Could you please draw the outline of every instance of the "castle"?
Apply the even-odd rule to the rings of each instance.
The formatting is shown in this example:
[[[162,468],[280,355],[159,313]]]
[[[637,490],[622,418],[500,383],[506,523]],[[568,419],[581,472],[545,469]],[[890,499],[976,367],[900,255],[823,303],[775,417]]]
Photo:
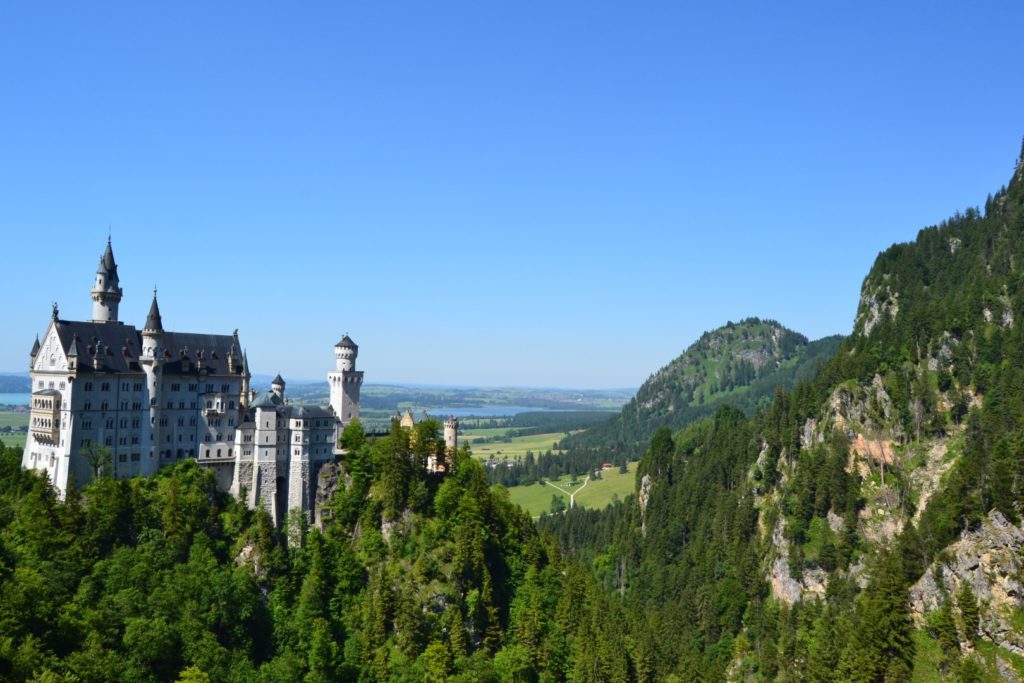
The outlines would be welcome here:
[[[326,408],[294,405],[285,400],[285,381],[278,375],[267,392],[259,394],[251,390],[248,360],[236,332],[226,335],[171,332],[164,329],[155,291],[142,331],[118,320],[118,307],[123,294],[109,237],[92,286],[92,320],[74,321],[61,319],[56,303],[42,341],[37,337],[30,354],[31,398],[30,428],[22,466],[45,473],[63,498],[69,487],[87,483],[104,470],[119,478],[150,474],[187,457],[214,471],[219,487],[266,509],[278,524],[290,510],[298,509],[312,518],[319,469],[340,454],[337,443],[343,426],[358,416],[363,372],[355,370],[358,347],[346,334],[335,346],[336,368],[327,374],[331,400]]]

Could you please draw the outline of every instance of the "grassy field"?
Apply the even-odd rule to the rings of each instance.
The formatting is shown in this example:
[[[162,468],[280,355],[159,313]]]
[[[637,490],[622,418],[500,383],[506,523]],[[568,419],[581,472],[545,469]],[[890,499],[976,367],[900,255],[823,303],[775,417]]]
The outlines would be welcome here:
[[[499,460],[507,460],[525,456],[526,452],[530,451],[538,455],[550,450],[557,453],[553,448],[554,444],[565,436],[564,432],[538,434],[529,436],[513,437],[511,442],[502,442],[480,443],[480,440],[487,437],[502,436],[507,433],[508,428],[466,430],[459,436],[460,444],[468,442],[475,457],[486,461],[492,457]]]
[[[621,475],[616,467],[602,472],[602,479],[589,481],[584,488],[582,477],[577,482],[575,487],[570,485],[571,477],[566,477],[552,483],[569,492],[577,492],[575,503],[593,509],[600,509],[611,503],[614,496],[623,499],[634,491],[636,463],[629,463],[629,472]],[[534,484],[526,486],[519,486],[508,489],[511,501],[527,510],[531,516],[536,517],[543,512],[550,511],[553,496],[559,496],[568,507],[569,496],[546,484]]]
[[[0,428],[7,426],[15,427],[29,424],[29,414],[26,412],[16,412],[8,410],[0,410]],[[26,441],[26,436],[23,432],[22,434],[0,434],[0,440],[4,445],[11,446],[15,445],[24,446]]]

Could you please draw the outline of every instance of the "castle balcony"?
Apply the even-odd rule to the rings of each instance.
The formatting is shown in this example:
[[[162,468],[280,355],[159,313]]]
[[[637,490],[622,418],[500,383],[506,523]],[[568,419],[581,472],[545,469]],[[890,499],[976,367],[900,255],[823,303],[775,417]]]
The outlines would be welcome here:
[[[33,393],[31,397],[30,429],[34,439],[39,443],[52,445],[59,442],[60,422],[61,394],[57,391],[49,389]]]
[[[205,417],[222,417],[225,415],[225,411],[222,408],[216,407],[203,408],[202,415]]]

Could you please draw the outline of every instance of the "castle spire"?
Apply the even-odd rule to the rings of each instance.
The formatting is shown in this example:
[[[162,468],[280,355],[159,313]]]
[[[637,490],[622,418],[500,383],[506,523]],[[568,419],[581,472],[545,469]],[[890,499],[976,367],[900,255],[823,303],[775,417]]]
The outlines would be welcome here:
[[[154,287],[153,297],[150,309],[145,323],[144,332],[163,332],[162,320],[157,301],[157,289]]]
[[[93,303],[93,322],[117,322],[117,313],[118,305],[122,297],[122,290],[119,285],[116,262],[112,250],[111,240],[108,233],[108,239],[104,253],[101,255],[91,296]]]

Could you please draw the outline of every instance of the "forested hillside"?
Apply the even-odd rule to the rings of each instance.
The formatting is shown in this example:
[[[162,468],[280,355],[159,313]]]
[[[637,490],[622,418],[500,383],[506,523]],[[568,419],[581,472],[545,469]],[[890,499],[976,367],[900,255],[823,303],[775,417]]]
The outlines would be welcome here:
[[[737,407],[749,415],[769,402],[777,386],[792,388],[798,381],[810,378],[834,353],[842,338],[835,336],[811,342],[805,337],[771,320],[750,318],[737,323],[731,322],[703,335],[682,354],[650,377],[620,414],[565,441],[562,446],[573,448],[609,448],[646,442],[660,426],[679,429],[699,418],[712,415],[721,404]]]
[[[573,511],[541,521],[569,551],[590,565],[607,590],[620,594],[633,637],[651,642],[652,680],[810,680],[814,681],[1019,680],[1024,677],[1024,532],[1020,521],[1024,489],[1024,334],[1020,317],[1024,309],[1024,167],[1019,162],[1010,185],[987,199],[984,210],[971,209],[881,253],[864,282],[853,334],[814,379],[776,393],[770,405],[748,418],[730,407],[677,433],[657,431],[638,470],[637,495],[603,512]]]
[[[216,490],[213,476],[189,460],[150,477],[118,481],[104,476],[60,503],[46,479],[22,470],[20,449],[0,449],[0,681],[514,681],[538,680],[625,681],[635,675],[633,658],[612,629],[624,620],[616,598],[602,589],[589,573],[540,538],[528,516],[488,484],[482,467],[463,450],[452,477],[426,476],[423,457],[441,442],[436,421],[424,421],[411,433],[396,427],[389,436],[367,443],[357,425],[345,430],[346,455],[331,519],[322,533],[293,516],[286,534],[278,533],[265,513],[252,511]]]

